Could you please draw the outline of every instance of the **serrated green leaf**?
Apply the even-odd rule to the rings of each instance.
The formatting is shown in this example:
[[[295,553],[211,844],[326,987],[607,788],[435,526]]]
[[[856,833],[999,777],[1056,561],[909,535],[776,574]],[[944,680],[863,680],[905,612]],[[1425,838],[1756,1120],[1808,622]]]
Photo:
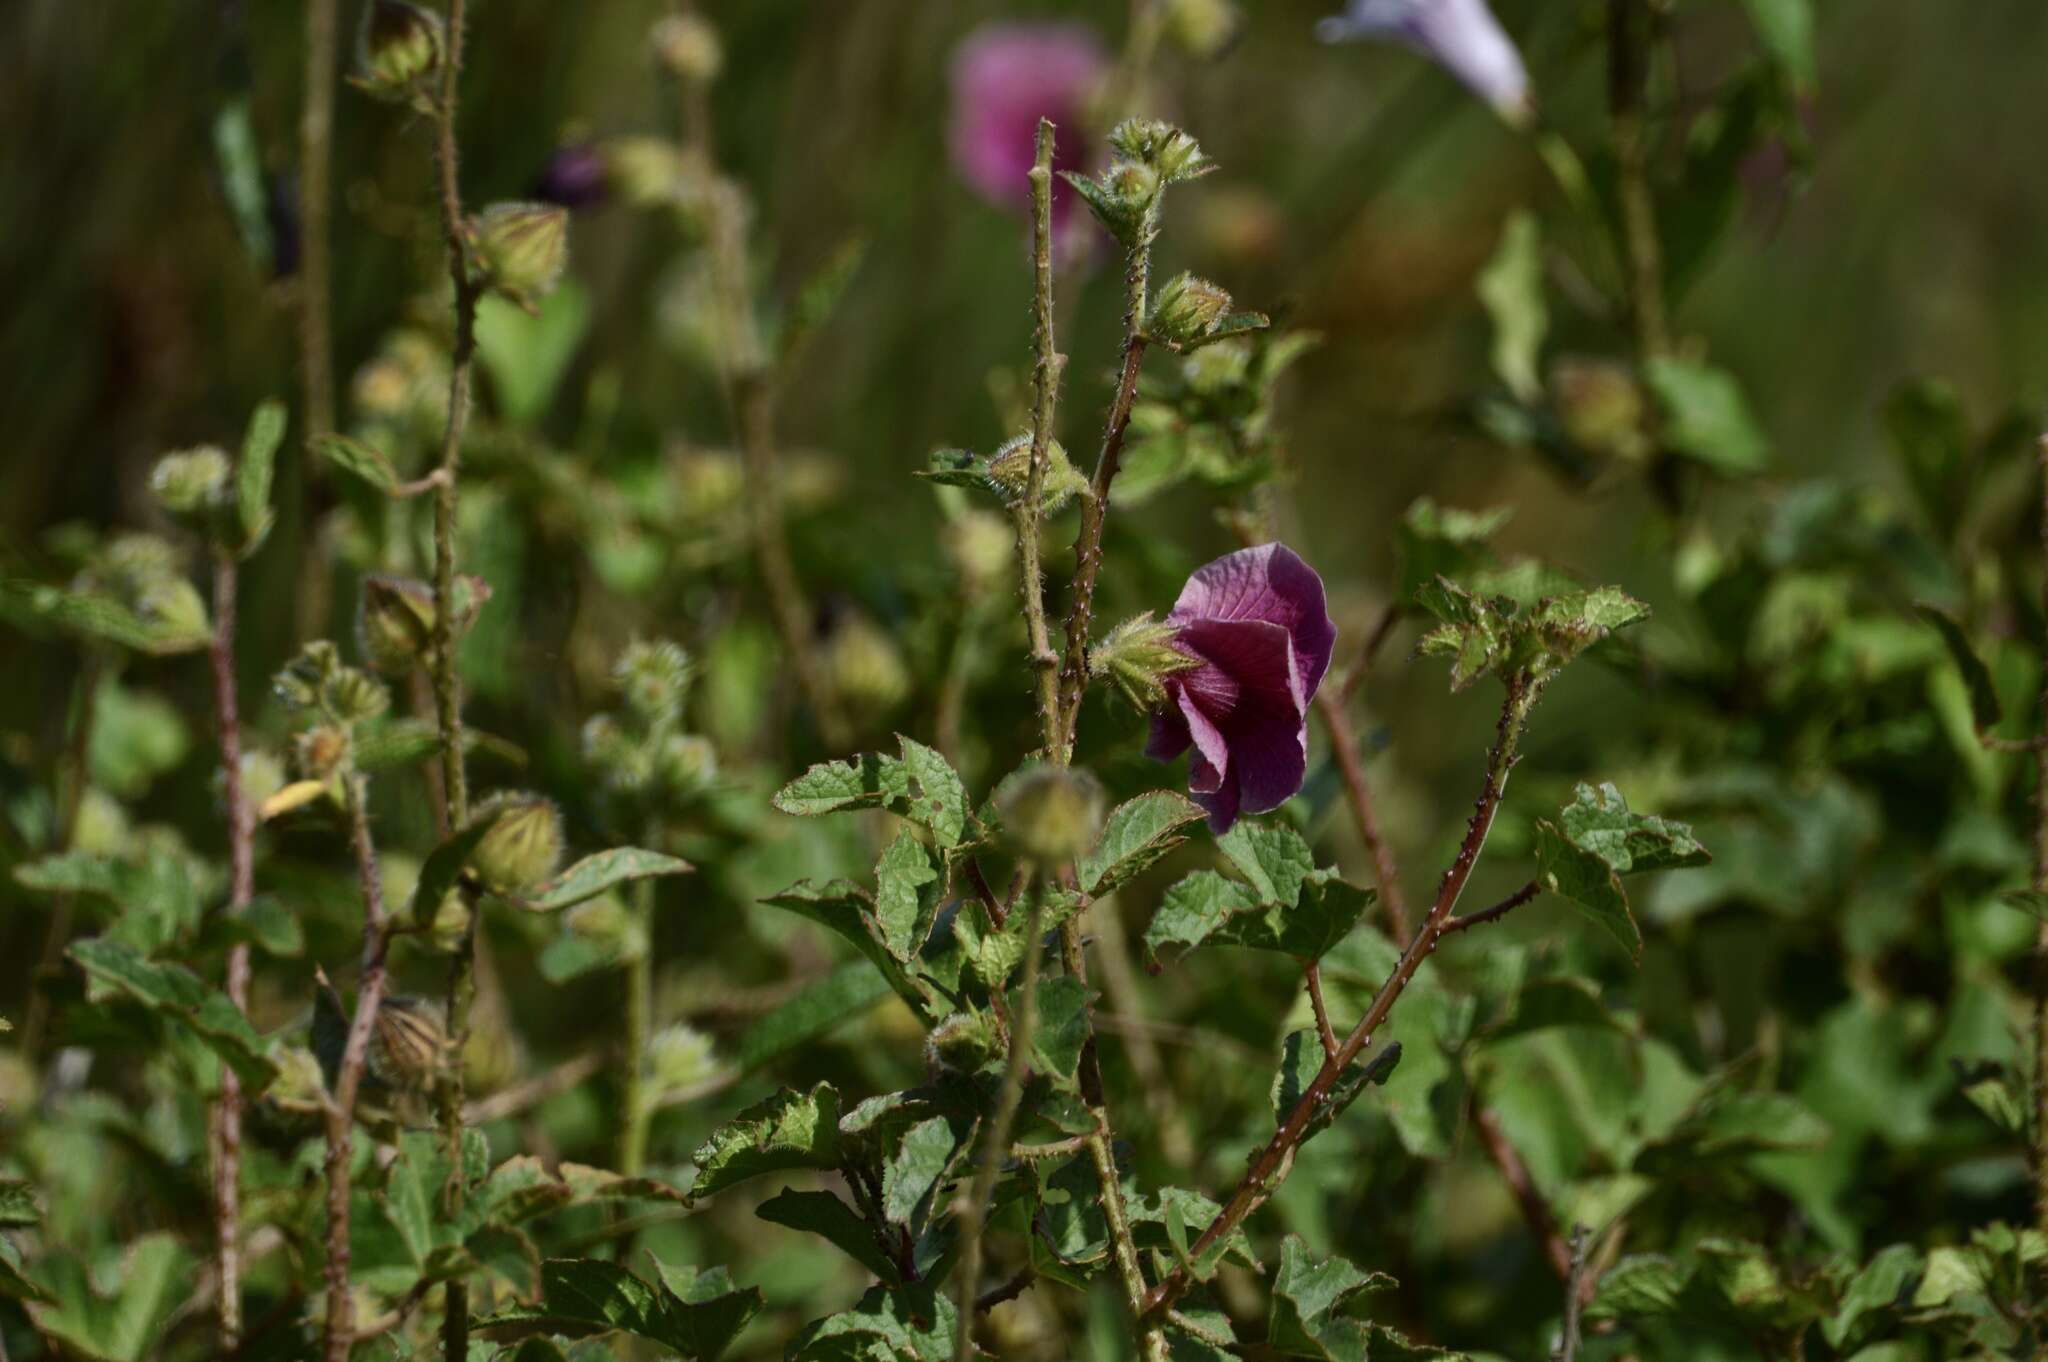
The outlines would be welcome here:
[[[831,1192],[785,1189],[759,1206],[755,1213],[763,1220],[822,1236],[891,1287],[901,1283],[899,1268],[877,1244],[874,1228]]]
[[[130,946],[104,937],[74,943],[67,952],[93,978],[192,1030],[235,1073],[251,1096],[262,1091],[278,1076],[278,1066],[269,1054],[270,1048],[225,993],[212,988],[180,964],[152,962]]]
[[[936,750],[898,734],[904,769],[917,784],[917,793],[908,796],[907,816],[930,829],[936,845],[943,850],[959,845],[968,822],[968,800],[962,781],[945,757]]]
[[[1980,733],[1995,729],[2002,720],[2002,710],[1995,683],[1989,670],[1977,654],[1963,626],[1951,613],[1929,604],[1919,604],[1916,608],[1917,613],[1936,628],[1962,676],[1968,691],[1973,722]]]
[[[1176,830],[1203,817],[1202,810],[1184,797],[1172,791],[1153,791],[1112,808],[1094,848],[1081,858],[1076,867],[1079,882],[1090,897],[1100,897],[1115,891],[1183,842]]]
[[[836,880],[820,887],[806,880],[761,901],[765,904],[793,912],[823,926],[852,944],[915,1011],[933,1020],[933,998],[883,943],[883,931],[876,917],[874,900],[867,890],[847,880]]]
[[[893,1223],[908,1226],[923,1219],[923,1207],[953,1161],[958,1144],[949,1122],[936,1116],[910,1128],[894,1156],[884,1168],[882,1204],[885,1216]]]
[[[907,964],[917,956],[931,927],[945,882],[925,845],[912,832],[905,830],[885,849],[876,865],[875,919],[880,929],[882,945],[898,960]]]
[[[1632,812],[1618,789],[1609,782],[1596,787],[1581,783],[1575,789],[1573,802],[1560,809],[1559,825],[1574,844],[1597,855],[1620,875],[1703,865],[1712,859],[1686,824]]]
[[[410,916],[414,923],[422,926],[431,923],[449,894],[461,883],[475,850],[495,824],[495,816],[486,814],[452,835],[430,853],[418,876],[411,904]]]
[[[834,1169],[841,1161],[838,1094],[830,1084],[820,1083],[806,1094],[786,1089],[745,1110],[718,1128],[693,1156],[699,1172],[686,1197],[691,1203],[758,1175],[793,1169]]]
[[[536,1308],[517,1308],[478,1322],[480,1331],[490,1334],[520,1333],[537,1324],[557,1332],[585,1332],[592,1328],[620,1330],[676,1350],[689,1359],[716,1359],[766,1303],[758,1289],[734,1290],[723,1270],[703,1273],[671,1272],[663,1267],[664,1281],[651,1284],[612,1262],[590,1259],[549,1259],[541,1264],[541,1304]]]
[[[1166,1251],[1198,1281],[1210,1281],[1225,1258],[1232,1258],[1256,1271],[1261,1268],[1241,1227],[1217,1240],[1198,1256],[1193,1253],[1193,1245],[1222,1212],[1222,1206],[1201,1193],[1171,1186],[1161,1188],[1155,1197],[1129,1196],[1128,1213],[1135,1242],[1142,1248]]]
[[[1149,954],[1159,960],[1161,948],[1224,944],[1281,952],[1303,959],[1319,959],[1347,935],[1376,896],[1374,892],[1349,885],[1329,870],[1310,871],[1300,883],[1300,900],[1291,906],[1275,902],[1261,903],[1252,889],[1211,871],[1197,871],[1168,890],[1145,935]]]
[[[817,764],[781,788],[772,798],[773,807],[784,813],[799,816],[817,816],[850,809],[878,807],[908,798],[910,775],[902,760],[884,755],[865,754],[852,759]]]
[[[74,635],[115,644],[146,655],[167,656],[202,650],[212,642],[207,627],[189,628],[152,621],[129,607],[110,598],[29,582],[0,580],[0,607],[11,607]]]
[[[402,484],[403,480],[389,459],[379,451],[364,443],[339,434],[324,434],[308,442],[314,453],[387,495],[394,493]]]
[[[1318,1359],[1322,1362],[1362,1362],[1372,1354],[1369,1326],[1342,1313],[1361,1294],[1393,1286],[1393,1280],[1383,1274],[1364,1270],[1337,1256],[1316,1262],[1299,1236],[1291,1234],[1284,1238],[1269,1305],[1268,1345],[1280,1355]]]
[[[957,1313],[950,1296],[926,1283],[892,1290],[880,1287],[869,1290],[853,1308],[811,1323],[787,1347],[784,1362],[945,1362],[951,1358]]]
[[[112,1295],[103,1294],[83,1261],[65,1254],[39,1262],[36,1277],[45,1299],[28,1305],[30,1315],[39,1330],[93,1362],[141,1362],[159,1341],[161,1328],[172,1310],[188,1297],[192,1259],[170,1233],[144,1235],[126,1247],[118,1273],[109,1275]]]
[[[247,427],[236,471],[237,512],[242,539],[240,550],[245,557],[260,546],[274,520],[270,502],[276,456],[284,438],[287,422],[287,409],[282,402],[267,401],[256,408]]]
[[[1574,845],[1566,835],[1548,821],[1539,821],[1536,827],[1537,878],[1544,888],[1579,907],[1626,950],[1633,961],[1640,958],[1643,940],[1616,872],[1597,854]]]
[[[1279,821],[1242,818],[1217,839],[1218,845],[1248,883],[1259,902],[1292,907],[1299,902],[1303,883],[1315,869],[1312,851],[1294,829]]]
[[[1089,1007],[1094,996],[1080,980],[1065,974],[1039,980],[1036,991],[1036,1026],[1031,1040],[1038,1071],[1067,1089],[1072,1089],[1078,1082],[1078,1069],[1082,1052],[1091,1033]]]
[[[1866,1316],[1898,1306],[1908,1306],[1925,1264],[1921,1252],[1910,1244],[1893,1244],[1877,1252],[1851,1279],[1832,1315],[1822,1321],[1822,1332],[1830,1346],[1840,1350]]]
[[[521,908],[533,912],[555,912],[592,899],[622,884],[638,880],[691,873],[694,867],[681,859],[641,848],[623,847],[587,856],[524,895],[496,895]]]

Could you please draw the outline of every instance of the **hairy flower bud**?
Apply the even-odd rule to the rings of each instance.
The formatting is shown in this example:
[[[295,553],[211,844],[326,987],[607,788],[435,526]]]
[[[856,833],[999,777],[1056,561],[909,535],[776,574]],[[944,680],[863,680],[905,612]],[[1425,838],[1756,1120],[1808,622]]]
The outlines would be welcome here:
[[[559,865],[565,844],[559,811],[551,801],[532,793],[502,792],[482,802],[471,823],[487,822],[491,825],[471,856],[471,866],[487,886],[495,891],[517,894],[545,881]]]
[[[1150,713],[1166,703],[1165,678],[1199,665],[1197,660],[1174,646],[1179,626],[1155,620],[1149,611],[1122,622],[1088,652],[1088,664],[1091,676],[1108,681],[1137,711]]]
[[[1230,310],[1232,300],[1229,292],[1211,282],[1183,271],[1158,290],[1146,329],[1151,338],[1177,351],[1210,336]]]
[[[1048,865],[1064,864],[1085,853],[1094,843],[1104,816],[1105,798],[1101,784],[1091,773],[1079,768],[1035,764],[1024,767],[1005,779],[994,794],[1005,835],[1020,855]]]
[[[686,651],[670,640],[660,639],[631,642],[622,652],[612,671],[629,711],[649,728],[674,724],[681,714],[694,668]]]
[[[695,14],[666,16],[655,24],[650,34],[650,44],[663,66],[679,78],[698,83],[714,80],[723,66],[723,45],[716,30],[709,21]]]
[[[829,636],[823,655],[832,690],[858,714],[877,717],[892,710],[910,694],[912,681],[905,663],[891,636],[865,617],[856,615],[843,621]]]
[[[716,749],[710,740],[700,735],[671,733],[661,743],[657,752],[656,764],[663,783],[670,791],[684,794],[697,792],[709,785],[717,777],[718,767]]]
[[[926,1044],[927,1063],[932,1069],[971,1073],[990,1063],[1001,1051],[992,1016],[976,1012],[957,1012],[947,1017],[930,1031]]]
[[[488,284],[514,302],[532,311],[537,300],[553,291],[568,261],[568,211],[552,204],[508,202],[489,205],[469,222],[469,230],[480,271]]]
[[[1165,14],[1165,32],[1168,38],[1189,55],[1199,60],[1212,60],[1224,54],[1236,40],[1243,28],[1243,16],[1238,6],[1230,0],[1169,0]]]
[[[985,472],[1008,506],[1020,505],[1028,489],[1032,451],[1032,437],[1026,434],[1013,437],[988,457]],[[1041,513],[1051,514],[1087,488],[1087,479],[1072,465],[1060,441],[1048,440],[1041,506]]]
[[[192,527],[204,529],[229,497],[233,470],[228,456],[217,447],[207,446],[165,455],[151,472],[150,490],[165,511]]]
[[[358,608],[358,639],[363,656],[372,669],[387,676],[402,676],[431,663],[436,612],[433,587],[427,582],[385,574],[373,574],[364,578]],[[454,581],[454,636],[461,639],[491,595],[489,584],[479,577],[461,573]]]
[[[402,1092],[423,1091],[442,1070],[449,1043],[444,1015],[438,1003],[415,995],[393,994],[383,998],[374,1020],[367,1056],[369,1072],[379,1081]]]
[[[351,80],[357,87],[378,98],[400,103],[414,103],[431,96],[433,81],[441,66],[445,44],[444,26],[439,14],[404,0],[375,0],[366,8],[359,37],[358,72]]]
[[[1129,161],[1139,163],[1153,171],[1163,184],[1172,184],[1196,178],[1213,170],[1215,165],[1202,150],[1196,140],[1182,129],[1160,120],[1133,118],[1118,125],[1109,135],[1110,143]]]
[[[344,724],[362,723],[380,716],[388,711],[390,700],[389,691],[382,683],[368,673],[355,668],[342,668],[328,681],[324,689],[323,706],[332,717]]]

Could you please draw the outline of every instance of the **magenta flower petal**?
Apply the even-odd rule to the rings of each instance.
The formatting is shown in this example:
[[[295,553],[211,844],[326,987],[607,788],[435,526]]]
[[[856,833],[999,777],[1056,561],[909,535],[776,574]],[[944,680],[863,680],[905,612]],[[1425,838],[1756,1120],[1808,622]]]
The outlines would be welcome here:
[[[1110,69],[1110,59],[1094,31],[1080,24],[990,23],[973,31],[956,48],[951,65],[952,103],[948,143],[956,171],[969,186],[993,204],[1019,212],[1029,211],[1028,173],[1034,161],[1037,124],[1042,116],[1056,124],[1055,170],[1082,170],[1088,106]],[[1077,199],[1063,181],[1054,181],[1055,220],[1064,251],[1085,249],[1087,222],[1076,218]]]
[[[1172,709],[1155,715],[1148,755],[1170,761],[1191,745],[1190,794],[1208,811],[1213,829],[1225,831],[1241,812],[1266,812],[1298,793],[1306,772],[1306,711],[1329,665],[1336,636],[1319,575],[1287,547],[1271,544],[1230,554],[1192,575],[1168,620],[1179,627],[1175,645],[1199,664],[1164,679]]]

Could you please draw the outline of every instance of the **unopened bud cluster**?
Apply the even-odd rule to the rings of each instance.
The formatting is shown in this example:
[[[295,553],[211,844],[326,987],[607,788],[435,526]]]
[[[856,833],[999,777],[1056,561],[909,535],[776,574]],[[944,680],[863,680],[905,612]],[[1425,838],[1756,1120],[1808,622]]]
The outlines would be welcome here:
[[[630,643],[613,666],[612,677],[623,702],[616,712],[595,715],[584,726],[582,740],[585,759],[598,771],[609,794],[634,806],[635,816],[654,813],[706,791],[719,775],[716,749],[708,738],[684,731],[685,711],[695,670],[689,654],[673,641],[657,639]]]
[[[543,796],[526,792],[501,792],[486,799],[473,814],[470,826],[487,828],[470,857],[470,867],[487,888],[499,893],[520,894],[546,881],[559,867],[565,847],[561,816],[555,805]]]
[[[365,10],[358,41],[357,71],[350,82],[373,97],[427,111],[432,109],[445,52],[446,36],[442,19],[435,12],[404,0],[372,0]]]
[[[273,679],[273,691],[281,701],[292,708],[313,713],[331,724],[344,729],[382,715],[389,707],[389,693],[385,686],[369,673],[343,663],[337,646],[328,640],[313,641]]]
[[[1147,246],[1156,231],[1159,204],[1164,187],[1201,176],[1214,168],[1195,140],[1179,128],[1159,120],[1129,119],[1112,131],[1109,140],[1118,155],[1107,168],[1094,177],[1063,173],[1100,221],[1128,250]]]

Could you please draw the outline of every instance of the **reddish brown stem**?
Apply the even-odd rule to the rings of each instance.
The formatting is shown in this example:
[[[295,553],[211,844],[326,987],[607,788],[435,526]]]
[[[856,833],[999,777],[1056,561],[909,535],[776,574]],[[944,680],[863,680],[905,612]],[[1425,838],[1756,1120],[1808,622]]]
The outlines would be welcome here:
[[[1486,1153],[1506,1182],[1529,1229],[1535,1237],[1552,1269],[1563,1283],[1571,1284],[1574,1267],[1572,1250],[1562,1233],[1548,1203],[1535,1185],[1523,1160],[1506,1135],[1493,1111],[1482,1106],[1474,1112],[1474,1125]]]
[[[1445,924],[1441,935],[1448,935],[1498,921],[1517,908],[1533,900],[1542,891],[1538,881],[1532,880],[1503,900],[1486,909],[1456,916]]]
[[[1236,1230],[1283,1179],[1294,1151],[1308,1133],[1308,1127],[1341,1076],[1365,1049],[1423,962],[1434,951],[1484,847],[1514,761],[1520,734],[1538,688],[1519,678],[1509,683],[1482,787],[1457,856],[1444,875],[1430,912],[1354,1029],[1325,1063],[1265,1146],[1252,1158],[1249,1170],[1217,1216],[1190,1249],[1186,1259],[1198,1262],[1217,1241]],[[1146,1295],[1143,1313],[1147,1319],[1161,1317],[1193,1282],[1185,1267],[1177,1267]]]
[[[1312,960],[1304,963],[1304,976],[1322,1047],[1327,1058],[1337,1054],[1339,1044],[1331,1020],[1326,1001],[1318,962]]]
[[[238,572],[236,560],[224,551],[214,558],[214,634],[209,648],[218,743],[227,811],[230,872],[229,914],[239,913],[253,897],[254,812],[243,798],[241,776],[242,749],[235,666]],[[212,1132],[219,1331],[222,1351],[230,1354],[238,1347],[242,1331],[240,1280],[239,1201],[242,1093],[235,1071],[223,1066]],[[225,990],[237,1010],[246,1010],[250,963],[249,946],[237,943],[230,949],[226,967]]]

